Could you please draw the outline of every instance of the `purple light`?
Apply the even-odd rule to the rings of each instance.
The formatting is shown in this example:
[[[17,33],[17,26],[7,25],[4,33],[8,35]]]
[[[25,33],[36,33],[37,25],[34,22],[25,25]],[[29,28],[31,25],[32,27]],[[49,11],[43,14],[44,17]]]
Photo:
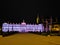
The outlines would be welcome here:
[[[9,32],[12,31],[12,24],[9,24],[8,26]]]
[[[2,27],[2,31],[5,32],[9,31],[8,30],[8,24],[7,23],[3,23]]]
[[[32,32],[36,31],[41,32],[39,31],[43,32],[44,28],[43,24],[35,25],[30,24],[29,26],[29,24],[25,25],[17,24],[11,24],[3,23],[2,30],[2,31],[7,32],[8,30],[11,31],[19,31],[20,32],[25,31],[23,32],[34,31]]]

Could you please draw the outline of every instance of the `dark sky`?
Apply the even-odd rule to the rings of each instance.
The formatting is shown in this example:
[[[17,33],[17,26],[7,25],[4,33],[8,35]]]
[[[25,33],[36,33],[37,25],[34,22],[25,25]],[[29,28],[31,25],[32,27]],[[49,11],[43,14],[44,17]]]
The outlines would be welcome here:
[[[49,0],[51,1],[47,0],[39,0],[41,1],[35,0],[36,1],[29,0],[31,1],[27,0],[22,1],[24,0],[20,1],[21,0],[9,0],[11,1],[7,0],[8,1],[5,0],[1,2],[4,2],[2,3],[1,4],[1,8],[0,6],[1,10],[1,14],[0,12],[1,16],[0,14],[0,20],[1,22],[0,23],[5,22],[9,22],[7,21],[12,22],[16,22],[14,23],[18,22],[16,23],[22,22],[23,18],[27,23],[35,23],[36,21],[35,22],[37,14],[39,14],[40,18],[42,16],[45,18],[52,16],[54,17],[52,18],[57,17],[59,18],[60,17],[60,13],[59,10],[60,12],[59,8],[60,4],[59,6],[59,1],[55,1],[51,0],[53,1]]]

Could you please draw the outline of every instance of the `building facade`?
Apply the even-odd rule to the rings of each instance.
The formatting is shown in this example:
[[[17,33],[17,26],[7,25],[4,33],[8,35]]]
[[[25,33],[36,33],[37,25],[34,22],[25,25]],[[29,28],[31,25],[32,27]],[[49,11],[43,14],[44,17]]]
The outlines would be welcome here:
[[[9,31],[9,32],[13,31],[24,32],[30,32],[28,31],[36,32],[34,31],[41,32],[39,31],[43,32],[44,31],[44,27],[43,24],[37,24],[39,25],[35,24],[27,24],[24,22],[20,24],[15,24],[7,23],[3,23],[2,27],[2,31],[5,32]]]

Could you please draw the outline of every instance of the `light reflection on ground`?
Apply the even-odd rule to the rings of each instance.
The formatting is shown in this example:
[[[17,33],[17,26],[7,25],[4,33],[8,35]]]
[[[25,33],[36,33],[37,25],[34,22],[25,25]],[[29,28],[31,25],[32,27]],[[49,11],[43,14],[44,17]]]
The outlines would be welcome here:
[[[5,37],[0,36],[0,45],[60,45],[60,37],[58,36],[43,36],[34,34],[28,33],[24,33],[26,34],[17,34]]]

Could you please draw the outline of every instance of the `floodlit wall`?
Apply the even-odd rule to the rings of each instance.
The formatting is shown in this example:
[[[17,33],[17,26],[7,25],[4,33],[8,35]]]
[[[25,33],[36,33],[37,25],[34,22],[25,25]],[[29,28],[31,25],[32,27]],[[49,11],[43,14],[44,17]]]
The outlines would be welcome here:
[[[9,32],[12,31],[24,32],[33,31],[33,32],[36,31],[41,32],[39,31],[43,32],[44,31],[44,27],[43,24],[35,25],[30,24],[29,26],[29,24],[25,25],[19,24],[13,24],[3,23],[2,27],[2,31],[5,32],[7,32],[9,29]]]
[[[5,32],[9,31],[8,30],[8,25],[10,24],[4,23],[3,23],[2,27],[2,31]]]
[[[12,24],[8,24],[8,28],[9,32],[12,31]]]

